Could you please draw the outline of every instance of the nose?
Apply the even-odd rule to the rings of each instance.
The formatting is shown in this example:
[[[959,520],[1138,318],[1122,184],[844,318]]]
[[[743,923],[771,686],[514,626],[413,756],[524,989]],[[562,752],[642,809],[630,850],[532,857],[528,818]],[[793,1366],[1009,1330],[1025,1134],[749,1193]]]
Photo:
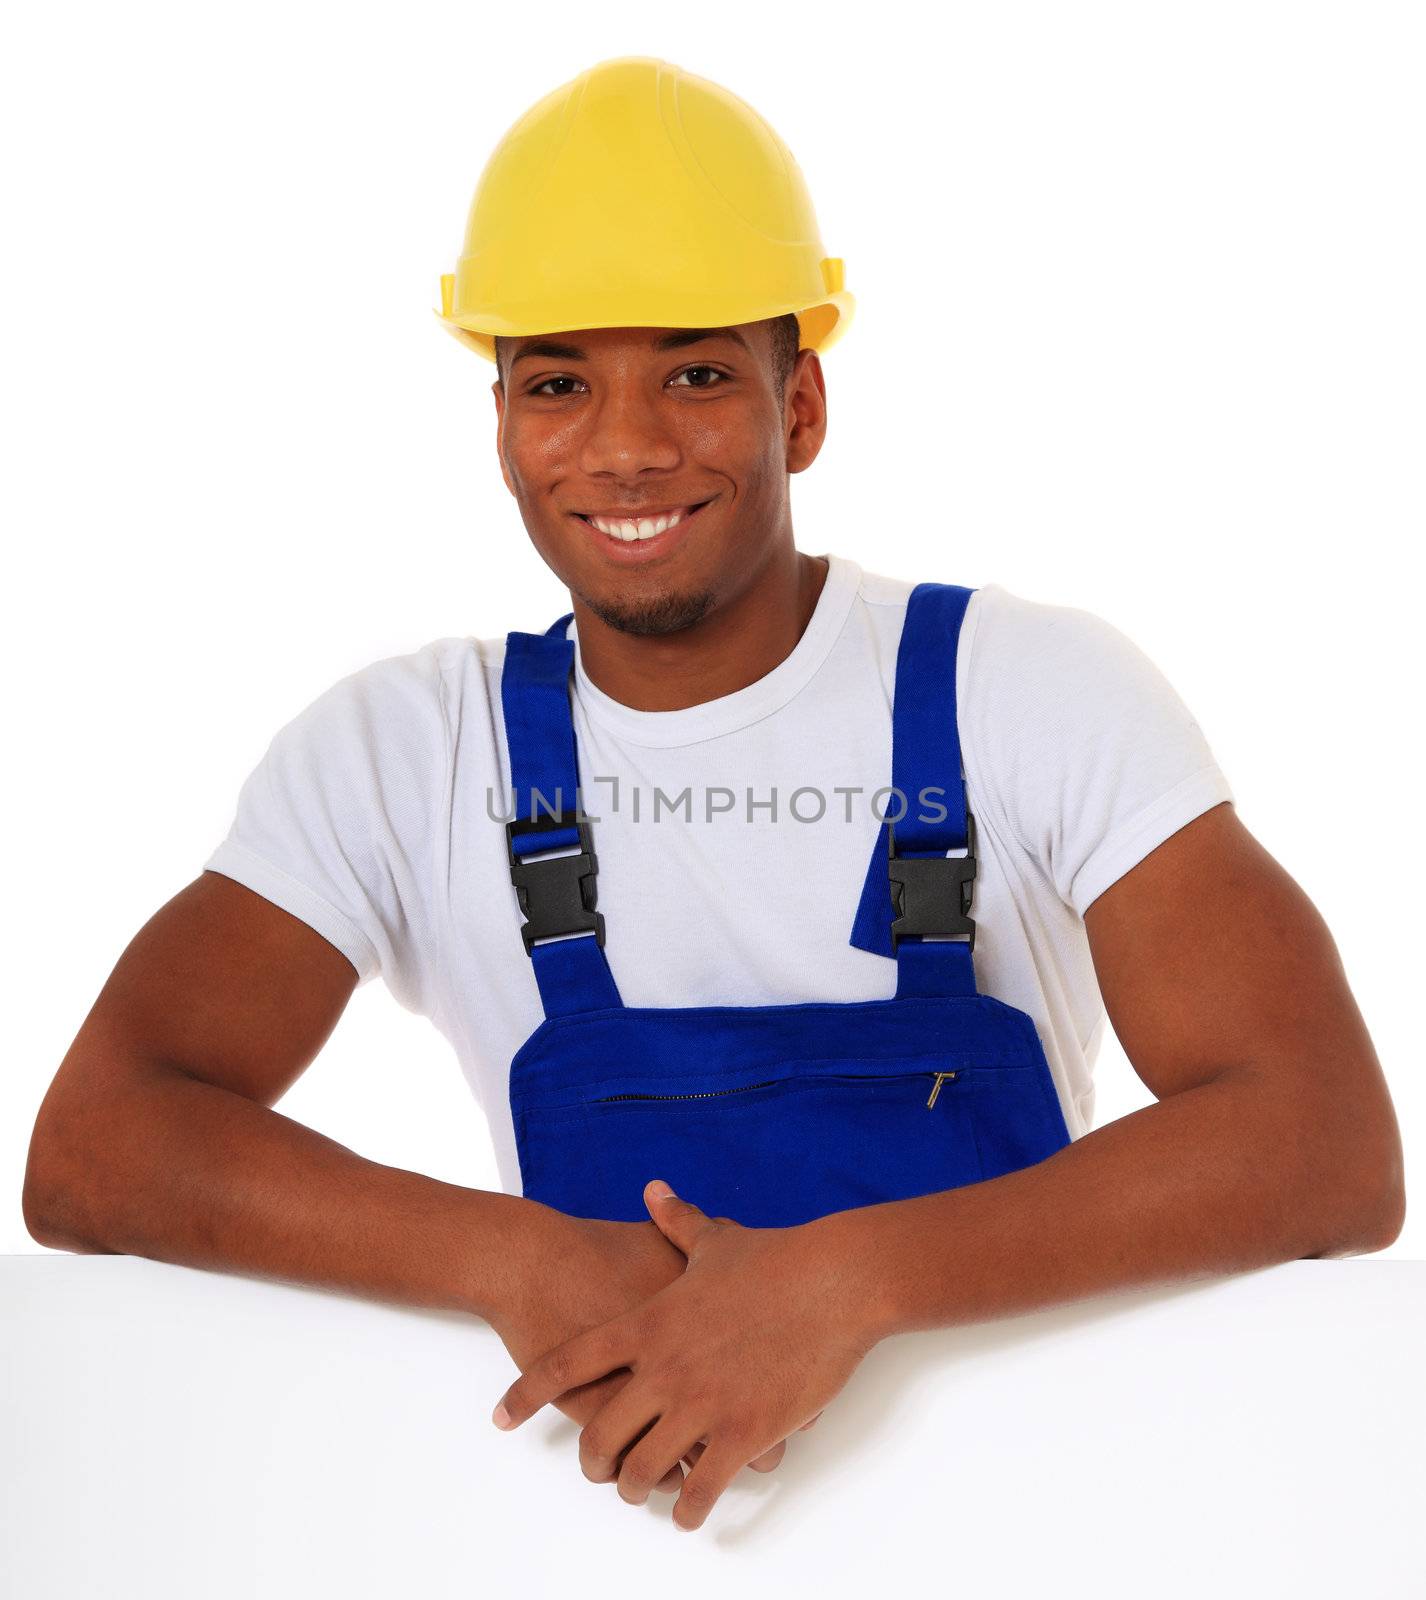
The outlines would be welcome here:
[[[681,449],[662,407],[659,395],[637,381],[602,384],[594,404],[586,409],[586,424],[579,446],[579,466],[589,476],[602,474],[633,478],[645,470],[673,470],[681,463]]]

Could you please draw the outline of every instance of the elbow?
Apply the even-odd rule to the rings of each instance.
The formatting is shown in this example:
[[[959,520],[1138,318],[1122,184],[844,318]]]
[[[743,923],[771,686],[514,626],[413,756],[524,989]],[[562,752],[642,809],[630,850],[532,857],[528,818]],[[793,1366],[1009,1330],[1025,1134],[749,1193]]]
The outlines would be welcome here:
[[[82,1210],[76,1184],[65,1172],[66,1164],[60,1154],[62,1145],[42,1113],[31,1136],[21,1196],[22,1215],[28,1234],[40,1245],[56,1250],[91,1251],[97,1248],[80,1225]]]
[[[1370,1253],[1387,1249],[1399,1238],[1404,1226],[1406,1207],[1404,1180],[1398,1161],[1394,1174],[1374,1188],[1371,1202],[1363,1207],[1358,1235],[1362,1242],[1351,1253]]]
[[[30,1237],[38,1244],[48,1249],[56,1250],[75,1249],[74,1244],[45,1222],[43,1214],[36,1211],[26,1202],[24,1208],[25,1225]]]
[[[57,1197],[48,1171],[47,1160],[37,1129],[30,1142],[21,1198],[23,1220],[30,1237],[47,1248],[62,1248],[56,1218],[58,1210]]]
[[[86,1254],[111,1254],[116,1252],[90,1238],[73,1220],[74,1209],[61,1194],[32,1187],[28,1180],[22,1193],[22,1212],[27,1232],[34,1241],[47,1249]]]
[[[37,1243],[48,1248],[60,1248],[58,1233],[50,1219],[53,1208],[49,1198],[32,1179],[28,1170],[22,1192],[22,1213],[25,1226],[30,1237]]]
[[[1399,1125],[1389,1097],[1384,1092],[1371,1121],[1375,1135],[1359,1140],[1354,1165],[1357,1175],[1359,1245],[1354,1253],[1370,1253],[1388,1248],[1399,1238],[1404,1225],[1406,1210],[1404,1155]]]
[[[1344,1227],[1340,1221],[1334,1231],[1335,1243],[1306,1253],[1306,1258],[1334,1259],[1380,1252],[1395,1243],[1402,1231],[1405,1215],[1404,1191],[1398,1191],[1392,1202],[1355,1213],[1355,1220],[1350,1228]]]
[[[1336,1151],[1337,1159],[1326,1168],[1335,1176],[1328,1182],[1321,1166],[1317,1167],[1311,1189],[1316,1235],[1326,1244],[1304,1253],[1314,1257],[1334,1258],[1383,1251],[1396,1242],[1403,1229],[1406,1212],[1403,1151],[1394,1116],[1387,1131],[1377,1141],[1358,1141],[1349,1149]]]

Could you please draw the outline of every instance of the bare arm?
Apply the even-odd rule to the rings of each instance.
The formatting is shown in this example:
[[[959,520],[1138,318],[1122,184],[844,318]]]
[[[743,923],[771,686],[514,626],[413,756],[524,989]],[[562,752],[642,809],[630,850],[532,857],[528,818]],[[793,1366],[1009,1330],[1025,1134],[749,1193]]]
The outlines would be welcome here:
[[[1035,1166],[957,1190],[835,1214],[811,1224],[857,1294],[865,1293],[876,1336],[1007,1316],[1082,1297],[1265,1266],[1309,1256],[1339,1256],[1384,1248],[1400,1233],[1405,1207],[1400,1133],[1382,1071],[1327,926],[1304,892],[1223,803],[1174,834],[1089,906],[1085,921],[1107,1011],[1126,1052],[1158,1102],[1099,1128]]]
[[[559,1213],[521,1197],[461,1187],[362,1158],[340,1144],[270,1108],[317,1056],[357,984],[348,959],[307,925],[231,879],[206,871],[157,912],[121,956],[58,1070],[37,1115],[22,1196],[27,1227],[39,1243],[69,1251],[124,1254],[323,1287],[396,1303],[463,1310],[489,1319],[554,1245]]]

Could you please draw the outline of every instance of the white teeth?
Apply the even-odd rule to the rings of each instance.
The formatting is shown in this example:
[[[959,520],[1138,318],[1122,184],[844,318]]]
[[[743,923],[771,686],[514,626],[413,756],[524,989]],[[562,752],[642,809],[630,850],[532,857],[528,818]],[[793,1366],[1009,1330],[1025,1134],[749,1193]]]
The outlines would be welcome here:
[[[649,539],[676,525],[682,520],[683,512],[679,511],[656,519],[622,520],[614,521],[593,517],[589,518],[590,522],[601,531],[624,542]]]

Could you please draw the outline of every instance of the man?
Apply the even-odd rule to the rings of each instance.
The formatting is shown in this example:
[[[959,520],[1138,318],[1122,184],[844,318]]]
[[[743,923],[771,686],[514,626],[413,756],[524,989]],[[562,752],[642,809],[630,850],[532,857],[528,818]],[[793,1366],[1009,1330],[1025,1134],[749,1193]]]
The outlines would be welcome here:
[[[516,896],[501,641],[445,639],[344,678],[280,733],[244,788],[233,829],[197,879],[155,914],[123,954],[57,1073],[35,1125],[24,1199],[31,1234],[53,1248],[136,1254],[472,1312],[491,1322],[522,1371],[495,1420],[515,1426],[548,1401],[582,1423],[581,1468],[637,1504],[656,1486],[680,1491],[675,1525],[694,1529],[742,1465],[768,1470],[887,1334],[1004,1316],[1087,1295],[1389,1245],[1403,1216],[1400,1137],[1382,1073],[1326,926],[1300,889],[1243,826],[1199,728],[1153,665],[1107,622],[984,586],[966,604],[946,721],[959,729],[975,846],[978,992],[1032,1017],[1069,1143],[998,1176],[773,1227],[748,1226],[648,1183],[646,1222],[577,1215],[529,1197],[505,1080],[539,1023],[550,941],[521,942],[542,911]],[[912,585],[794,547],[788,479],[817,459],[828,422],[821,357],[852,311],[786,147],[734,96],[662,62],[608,61],[545,99],[507,137],[481,178],[459,271],[443,282],[444,323],[498,366],[494,389],[500,466],[536,551],[571,593],[573,668],[568,687],[581,779],[597,785],[599,947],[627,1005],[651,1008],[872,1004],[889,995],[895,964],[848,933],[877,819],[857,802],[886,782],[896,661]],[[506,1193],[474,1191],[372,1163],[270,1109],[323,1046],[356,984],[377,974],[450,1038],[490,1119]],[[1157,1103],[1092,1132],[1091,1064],[1106,1014]],[[588,928],[597,915],[587,895],[564,911]],[[813,821],[793,793],[823,797]]]

